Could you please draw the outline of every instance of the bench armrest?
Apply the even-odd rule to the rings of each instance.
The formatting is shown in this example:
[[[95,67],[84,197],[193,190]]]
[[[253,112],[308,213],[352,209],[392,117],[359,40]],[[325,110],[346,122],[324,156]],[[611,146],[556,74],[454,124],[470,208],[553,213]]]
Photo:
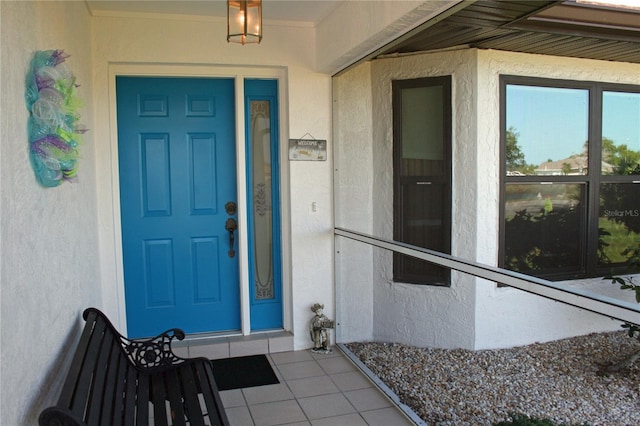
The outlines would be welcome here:
[[[185,359],[175,354],[172,349],[171,345],[174,340],[182,341],[185,337],[184,331],[178,328],[174,328],[167,330],[153,338],[145,339],[129,339],[120,334],[105,315],[96,308],[89,308],[85,310],[83,315],[85,320],[91,311],[96,312],[105,322],[119,341],[123,350],[132,364],[138,369],[150,373],[157,371],[161,371],[175,365],[183,363]]]
[[[153,338],[147,339],[129,339],[121,336],[120,339],[122,346],[130,361],[134,364],[136,368],[149,372],[160,370],[182,363],[185,359],[175,354],[172,349],[171,345],[174,339],[183,340],[185,336],[184,332],[180,329],[170,329]]]

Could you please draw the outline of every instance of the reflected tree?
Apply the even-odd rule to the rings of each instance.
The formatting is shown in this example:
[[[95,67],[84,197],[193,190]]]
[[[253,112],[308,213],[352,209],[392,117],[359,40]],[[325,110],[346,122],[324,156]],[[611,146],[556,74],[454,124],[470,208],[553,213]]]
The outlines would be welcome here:
[[[636,271],[640,271],[640,248],[634,240],[635,234],[640,233],[640,210],[638,206],[638,191],[633,183],[614,184],[603,185],[600,196],[601,208],[609,220],[623,225],[626,229],[626,248],[620,253],[628,265],[632,266]],[[613,167],[613,174],[623,176],[640,175],[640,151],[630,150],[626,144],[616,145],[611,139],[603,138],[603,159]],[[629,368],[640,358],[640,348],[620,360],[600,367],[599,374],[609,374],[619,372]],[[629,290],[634,292],[636,302],[640,303],[640,287],[633,277],[607,276],[604,280],[610,280],[612,284],[617,285],[623,290]],[[629,337],[640,341],[640,324],[623,323],[622,327],[627,330]],[[603,241],[603,237],[611,236],[609,232],[600,227],[601,234],[598,248],[603,247],[603,253],[609,244]],[[608,206],[614,206],[616,214],[607,214]]]
[[[525,155],[522,151],[518,143],[519,134],[513,126],[510,126],[506,133],[506,146],[505,150],[506,158],[506,169],[510,172],[520,172],[524,174],[533,174],[536,165],[531,165],[526,163]]]
[[[601,222],[599,247],[602,251],[601,261],[605,264],[620,263],[620,259],[627,264],[633,260],[632,253],[628,248],[636,246],[640,232],[640,207],[639,200],[640,190],[637,185],[631,182],[614,182],[601,185],[600,196],[601,217],[606,219]],[[626,144],[616,145],[614,141],[608,138],[603,138],[603,160],[612,166],[612,174],[620,176],[640,175],[640,151],[631,150]],[[618,224],[617,236],[612,234]],[[614,262],[612,258],[617,258],[619,262]],[[615,243],[615,246],[608,242]]]
[[[608,219],[624,225],[628,233],[640,233],[640,209],[638,196],[639,192],[633,183],[610,184],[602,185],[601,192],[601,207],[603,211],[602,216],[608,217]]]
[[[614,169],[614,174],[619,175],[631,175],[640,174],[640,151],[636,151],[631,149],[625,144],[616,145],[614,141],[609,138],[604,137],[602,143],[603,161],[604,161],[612,165]]]
[[[578,262],[578,243],[576,239],[576,226],[579,222],[580,208],[554,209],[543,208],[540,214],[532,214],[524,210],[517,212],[514,217],[506,221],[505,228],[506,233],[505,244],[505,268],[534,275],[551,271],[559,271],[577,266]]]

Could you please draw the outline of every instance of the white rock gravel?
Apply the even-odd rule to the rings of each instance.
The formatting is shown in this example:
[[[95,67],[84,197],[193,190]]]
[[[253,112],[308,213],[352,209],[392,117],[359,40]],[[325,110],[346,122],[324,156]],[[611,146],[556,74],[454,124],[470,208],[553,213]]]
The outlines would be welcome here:
[[[640,344],[623,332],[592,334],[563,340],[508,349],[473,351],[459,349],[449,350],[412,347],[399,344],[377,343],[351,343],[346,345],[361,361],[398,395],[399,399],[430,425],[491,425],[508,419],[509,413],[524,414],[534,417],[551,419],[558,424],[581,425],[640,425],[640,365],[635,365],[618,373],[604,376],[598,374],[599,367],[621,359],[640,348]]]

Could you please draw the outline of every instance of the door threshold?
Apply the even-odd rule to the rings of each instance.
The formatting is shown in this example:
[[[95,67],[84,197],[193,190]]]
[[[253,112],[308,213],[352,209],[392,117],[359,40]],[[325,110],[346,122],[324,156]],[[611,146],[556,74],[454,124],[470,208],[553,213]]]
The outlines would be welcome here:
[[[293,334],[283,330],[257,332],[247,336],[236,333],[213,333],[189,335],[182,341],[175,341],[172,346],[177,355],[187,358],[198,357],[206,357],[210,359],[214,359],[272,353],[293,351]]]

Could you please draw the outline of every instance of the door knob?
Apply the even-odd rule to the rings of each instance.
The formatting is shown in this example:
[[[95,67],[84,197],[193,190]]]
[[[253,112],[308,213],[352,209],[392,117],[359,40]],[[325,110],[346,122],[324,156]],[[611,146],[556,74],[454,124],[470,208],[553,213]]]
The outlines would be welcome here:
[[[225,228],[229,233],[230,248],[228,252],[229,257],[233,258],[235,255],[234,245],[235,239],[235,235],[234,233],[237,228],[237,223],[235,219],[231,218],[228,218],[225,224]]]
[[[237,206],[235,202],[231,201],[230,201],[225,204],[225,210],[227,213],[227,214],[231,216],[235,214],[237,210]]]

